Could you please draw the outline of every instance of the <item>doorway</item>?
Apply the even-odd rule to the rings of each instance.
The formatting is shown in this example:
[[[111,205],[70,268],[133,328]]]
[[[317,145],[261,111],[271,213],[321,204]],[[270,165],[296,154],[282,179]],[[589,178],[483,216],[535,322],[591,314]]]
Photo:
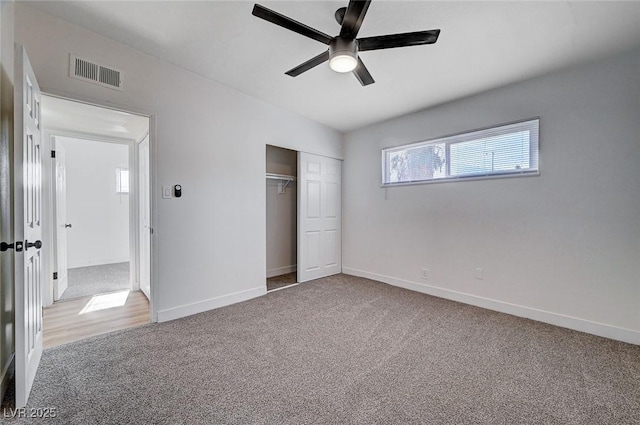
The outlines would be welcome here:
[[[298,151],[267,145],[266,150],[266,244],[267,248],[266,259],[267,292],[291,287],[297,284],[297,189]]]
[[[111,331],[150,322],[149,301],[151,296],[150,273],[150,205],[149,117],[142,116],[50,96],[42,96],[43,136],[52,149],[48,175],[52,177],[44,181],[44,203],[49,205],[51,246],[50,277],[44,284],[44,346],[48,347]]]
[[[75,138],[59,136],[52,136],[55,155],[55,223],[57,279],[54,279],[53,292],[54,302],[133,289],[131,278],[130,227],[129,148],[127,144],[96,141],[85,138]]]
[[[130,273],[139,276],[141,267],[148,267],[150,300],[140,291],[127,291],[126,296],[110,296],[120,292],[91,297],[77,312],[70,308],[63,312],[58,310],[75,329],[61,329],[59,343],[69,342],[89,336],[87,329],[97,334],[133,326],[101,313],[115,313],[119,307],[131,310],[130,294],[138,294],[143,301],[143,312],[141,316],[145,322],[157,321],[154,284],[155,272],[150,262],[140,262],[138,243],[143,238],[138,227],[139,203],[138,174],[136,157],[142,138],[132,138],[131,118],[144,117],[144,134],[149,135],[149,176],[156,172],[152,161],[156,137],[156,116],[131,113],[45,95],[41,91],[24,46],[15,43],[13,59],[15,67],[13,75],[13,111],[10,102],[2,109],[2,130],[8,130],[9,136],[0,150],[0,165],[3,173],[12,177],[9,187],[1,186],[9,208],[2,207],[2,223],[11,222],[10,241],[3,240],[1,251],[13,251],[2,257],[11,263],[13,273],[9,277],[14,296],[9,308],[14,310],[10,332],[14,335],[15,404],[18,409],[26,406],[44,348],[53,344],[43,343],[48,327],[59,320],[47,320],[53,308],[53,284],[57,276],[55,226],[55,182],[53,162],[52,136],[86,138],[99,141],[102,136],[110,133],[109,138],[130,143],[130,168],[129,179],[131,194],[129,225],[135,227],[130,240],[130,257],[135,266],[130,268]],[[111,111],[112,122],[106,122],[102,119],[106,111]],[[79,109],[78,114],[66,113],[65,108]],[[74,300],[56,304],[70,306]],[[150,190],[149,206],[153,205],[153,196]],[[99,331],[96,322],[105,325]],[[148,217],[154,218],[152,207]],[[148,227],[150,235],[154,228]],[[150,259],[156,250],[152,249]],[[139,279],[133,284],[139,286]],[[75,338],[68,338],[74,332]],[[2,387],[7,383],[3,378]]]

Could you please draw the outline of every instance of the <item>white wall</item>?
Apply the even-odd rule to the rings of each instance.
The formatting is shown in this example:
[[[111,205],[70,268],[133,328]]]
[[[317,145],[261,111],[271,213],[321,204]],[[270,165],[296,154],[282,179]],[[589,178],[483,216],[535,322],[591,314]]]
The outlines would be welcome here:
[[[66,156],[67,197],[67,220],[73,227],[67,230],[67,254],[68,268],[73,268],[124,262],[129,262],[129,194],[116,193],[116,168],[129,169],[129,146],[125,144],[108,143],[62,137],[56,137],[56,149],[59,143],[65,150]]]
[[[13,231],[11,217],[11,183],[13,128],[14,51],[13,40],[13,29],[14,3],[2,1],[0,5],[0,201],[0,240],[5,241],[13,241]],[[13,371],[14,336],[13,267],[13,249],[0,254],[0,401],[3,398]]]
[[[267,277],[272,277],[296,271],[297,261],[297,190],[296,181],[289,183],[284,193],[278,193],[278,180],[266,179],[266,241],[267,245],[266,258]],[[266,146],[266,172],[270,173],[297,176],[297,152],[272,146]]]
[[[33,9],[23,3],[16,4],[16,41],[26,46],[42,91],[157,116],[156,140],[151,140],[155,164],[155,183],[153,190],[156,211],[154,239],[156,256],[153,260],[157,268],[155,287],[160,320],[166,320],[263,294],[266,267],[265,252],[265,144],[271,144],[342,159],[342,142],[340,133],[307,119],[263,102],[220,84]],[[124,74],[124,92],[112,90],[68,78],[69,52],[121,69]],[[160,186],[183,185],[182,198],[161,199]]]
[[[640,344],[640,80],[640,52],[635,52],[517,84],[350,132],[345,137],[343,271],[366,276],[429,293]],[[536,116],[540,116],[540,177],[532,177],[430,184],[381,189],[380,148],[428,139]],[[474,280],[475,267],[484,268],[484,280]],[[420,279],[421,267],[429,268],[429,279]]]

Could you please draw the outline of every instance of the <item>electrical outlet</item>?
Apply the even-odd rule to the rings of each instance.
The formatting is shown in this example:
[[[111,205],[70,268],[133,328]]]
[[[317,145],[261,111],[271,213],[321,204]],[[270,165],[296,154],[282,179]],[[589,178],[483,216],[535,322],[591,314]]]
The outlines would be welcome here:
[[[479,280],[483,280],[483,268],[475,268],[475,279]]]
[[[424,279],[428,279],[429,275],[429,270],[425,268],[422,268],[421,278]]]

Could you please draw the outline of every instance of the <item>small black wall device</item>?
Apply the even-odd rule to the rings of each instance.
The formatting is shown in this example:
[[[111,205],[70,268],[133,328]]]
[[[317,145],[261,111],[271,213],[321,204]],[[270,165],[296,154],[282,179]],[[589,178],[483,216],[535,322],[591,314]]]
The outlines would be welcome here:
[[[182,189],[181,185],[178,184],[174,186],[174,197],[178,198],[182,196]]]

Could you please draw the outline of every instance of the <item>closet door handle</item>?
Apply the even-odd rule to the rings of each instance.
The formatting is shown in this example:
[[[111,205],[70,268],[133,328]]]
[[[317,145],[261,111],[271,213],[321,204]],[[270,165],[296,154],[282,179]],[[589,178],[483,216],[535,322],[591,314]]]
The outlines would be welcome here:
[[[28,242],[28,240],[25,241],[26,249],[32,248],[30,247],[35,247],[36,249],[40,249],[42,246],[42,242],[39,240],[36,241],[32,243],[33,242]]]
[[[70,224],[65,224],[64,227],[67,228],[72,228],[72,225]]]

